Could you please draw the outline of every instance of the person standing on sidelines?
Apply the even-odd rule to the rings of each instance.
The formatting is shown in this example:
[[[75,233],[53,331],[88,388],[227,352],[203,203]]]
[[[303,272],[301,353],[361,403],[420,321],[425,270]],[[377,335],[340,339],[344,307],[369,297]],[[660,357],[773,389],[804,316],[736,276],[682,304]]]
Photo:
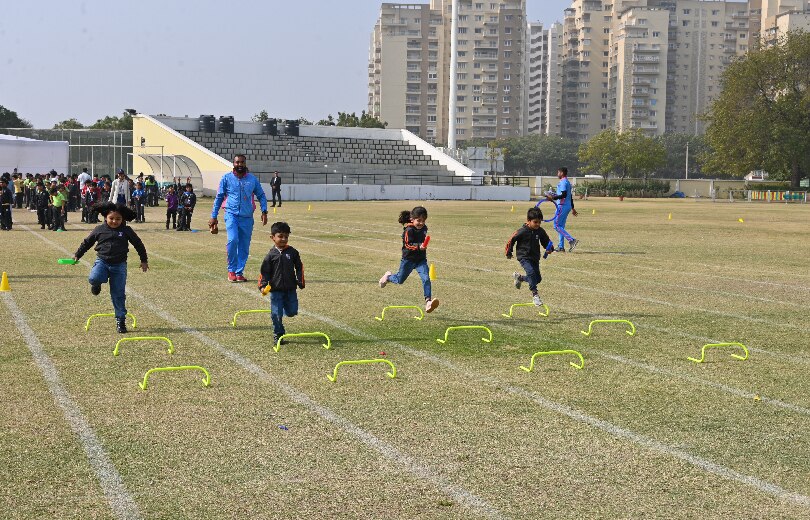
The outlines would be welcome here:
[[[574,207],[572,192],[572,187],[568,178],[568,171],[566,167],[560,167],[557,172],[558,179],[560,179],[556,191],[556,195],[550,194],[546,196],[548,200],[559,200],[559,209],[554,220],[554,227],[559,235],[559,243],[557,251],[561,252],[565,252],[565,240],[568,240],[568,251],[572,253],[574,249],[580,242],[567,232],[565,228],[568,215],[571,211],[576,218],[578,214]]]
[[[277,170],[271,179],[272,202],[272,206],[275,207],[276,205],[276,199],[278,199],[278,206],[280,207],[282,203],[281,194],[281,179]]]
[[[130,196],[129,181],[123,169],[118,169],[117,174],[117,178],[113,181],[110,189],[108,201],[119,205],[130,206]]]
[[[228,280],[232,282],[246,282],[244,271],[248,258],[254,223],[253,210],[254,212],[253,195],[258,198],[262,212],[261,217],[262,225],[266,225],[268,217],[267,201],[265,193],[258,178],[249,173],[246,163],[246,155],[240,154],[234,157],[233,164],[233,170],[222,177],[213,205],[211,216],[209,223],[209,228],[214,235],[218,232],[218,214],[223,201],[227,197],[225,209],[225,219],[227,238]]]

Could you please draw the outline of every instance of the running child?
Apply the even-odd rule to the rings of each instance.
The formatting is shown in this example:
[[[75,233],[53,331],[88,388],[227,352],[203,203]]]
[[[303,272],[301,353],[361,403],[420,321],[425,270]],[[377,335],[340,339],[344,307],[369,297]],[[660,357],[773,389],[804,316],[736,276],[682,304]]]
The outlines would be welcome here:
[[[291,231],[289,225],[285,222],[276,222],[271,225],[271,235],[274,245],[265,257],[261,265],[258,286],[260,291],[264,294],[269,290],[271,302],[271,314],[274,331],[274,344],[286,333],[282,322],[283,316],[292,317],[298,314],[298,302],[296,287],[303,290],[305,286],[304,272],[303,265],[297,250],[287,244]],[[282,344],[286,343],[285,339]]]
[[[401,211],[397,222],[404,225],[402,236],[402,257],[400,267],[397,275],[388,270],[378,282],[382,289],[387,283],[402,284],[414,269],[416,270],[422,280],[426,312],[430,313],[439,306],[439,300],[432,298],[428,264],[426,258],[426,250],[429,240],[428,229],[425,223],[428,217],[426,208],[418,206],[409,211]]]
[[[554,247],[546,231],[541,228],[543,216],[540,208],[530,208],[527,212],[526,223],[514,233],[506,244],[505,252],[507,260],[513,257],[513,248],[517,249],[517,259],[526,272],[525,276],[515,272],[513,275],[515,288],[520,289],[522,282],[528,282],[533,298],[533,303],[537,306],[544,305],[537,291],[537,286],[541,279],[539,264],[541,252],[540,245],[547,251],[554,252]]]
[[[130,243],[134,246],[141,260],[140,268],[145,273],[148,269],[148,260],[145,246],[133,229],[125,223],[135,218],[135,213],[124,205],[117,205],[111,202],[97,204],[94,209],[104,217],[104,222],[95,227],[79,247],[73,258],[77,261],[95,244],[97,258],[89,274],[90,292],[94,295],[100,294],[101,286],[109,280],[111,298],[114,309],[118,333],[126,333],[126,301],[127,257]]]

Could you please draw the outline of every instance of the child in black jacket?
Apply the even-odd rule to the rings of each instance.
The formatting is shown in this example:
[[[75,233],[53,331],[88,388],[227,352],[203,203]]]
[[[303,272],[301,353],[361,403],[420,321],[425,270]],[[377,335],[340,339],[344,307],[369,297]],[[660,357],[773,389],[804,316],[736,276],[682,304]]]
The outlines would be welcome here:
[[[8,182],[3,178],[0,182],[0,230],[12,230],[12,212],[11,208],[14,203],[14,197],[8,189]]]
[[[125,223],[134,219],[136,214],[126,206],[108,202],[96,205],[95,210],[104,216],[104,222],[95,228],[79,247],[73,258],[77,261],[96,243],[97,258],[89,275],[89,282],[91,286],[91,294],[98,295],[101,290],[101,285],[109,280],[110,284],[110,293],[115,312],[118,333],[126,333],[126,302],[127,256],[129,249],[128,244],[132,243],[139,255],[141,262],[140,267],[145,273],[148,269],[148,260],[145,246],[134,230]]]
[[[186,183],[185,190],[180,196],[179,205],[179,224],[176,231],[190,231],[190,227],[191,219],[196,202],[196,195],[193,191],[193,187],[191,183]]]
[[[36,190],[33,197],[33,201],[37,214],[38,222],[43,230],[46,226],[50,226],[51,221],[49,208],[50,196],[42,182],[36,184]]]
[[[277,222],[271,225],[271,233],[274,246],[268,253],[261,264],[260,276],[258,285],[260,291],[265,295],[269,289],[271,297],[271,314],[274,330],[274,345],[286,333],[282,321],[283,316],[294,317],[298,312],[298,302],[296,287],[304,290],[305,284],[303,265],[297,250],[287,244],[291,230],[287,222]]]
[[[513,248],[517,248],[517,259],[526,272],[525,277],[516,272],[513,275],[515,288],[519,289],[524,281],[529,283],[529,288],[533,296],[533,303],[537,306],[544,305],[537,291],[537,285],[541,280],[539,264],[540,256],[540,244],[547,252],[554,252],[554,247],[547,233],[541,227],[543,216],[541,210],[537,207],[528,209],[526,222],[523,226],[513,233],[506,245],[505,252],[507,260],[512,258]]]
[[[416,270],[422,280],[426,312],[430,313],[438,307],[440,301],[432,297],[432,289],[429,274],[429,269],[426,259],[426,250],[429,240],[427,233],[428,229],[425,223],[428,216],[426,208],[418,206],[409,211],[405,210],[401,212],[398,219],[399,223],[404,225],[402,236],[402,257],[400,267],[397,275],[388,270],[379,281],[380,288],[385,287],[386,283],[402,284],[414,269]]]

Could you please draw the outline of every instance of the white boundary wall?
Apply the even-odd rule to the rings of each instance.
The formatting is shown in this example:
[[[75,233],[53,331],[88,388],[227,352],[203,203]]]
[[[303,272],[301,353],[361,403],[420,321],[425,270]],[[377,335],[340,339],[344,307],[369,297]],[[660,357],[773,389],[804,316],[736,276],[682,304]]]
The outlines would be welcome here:
[[[492,186],[445,186],[423,185],[351,185],[329,184],[309,184],[287,185],[282,184],[282,201],[354,201],[377,200],[481,200],[504,201],[530,201],[530,187]],[[262,185],[269,199],[272,190],[269,184],[263,183]]]

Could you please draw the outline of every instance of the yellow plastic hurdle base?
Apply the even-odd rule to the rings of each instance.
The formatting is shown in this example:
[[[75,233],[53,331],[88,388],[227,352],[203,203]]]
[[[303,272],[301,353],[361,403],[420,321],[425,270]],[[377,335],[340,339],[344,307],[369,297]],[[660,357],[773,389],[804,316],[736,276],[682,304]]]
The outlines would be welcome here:
[[[97,317],[115,317],[115,313],[97,313],[99,314],[94,314],[88,317],[85,326],[85,331],[88,331],[92,320]],[[126,316],[132,318],[132,324],[131,326],[134,330],[136,327],[137,321],[135,316],[130,313],[127,313]]]
[[[322,337],[326,339],[326,343],[322,344],[323,348],[327,350],[331,348],[331,341],[328,335],[321,332],[307,332],[305,333],[288,333],[283,335],[279,337],[274,347],[273,348],[275,352],[279,352],[282,341],[286,338],[295,337],[310,337],[317,336]]]
[[[586,336],[590,336],[592,332],[593,326],[596,323],[623,323],[629,325],[631,330],[625,331],[628,335],[633,336],[635,335],[636,329],[634,324],[628,320],[618,319],[598,319],[596,320],[592,320],[589,324],[587,332],[585,331],[581,331],[582,334]]]
[[[420,306],[410,305],[392,305],[384,307],[382,311],[381,316],[377,317],[375,315],[375,320],[379,321],[383,321],[385,318],[385,314],[386,310],[391,309],[415,309],[419,312],[419,316],[412,317],[417,320],[423,320],[425,316],[424,312]]]
[[[167,371],[176,371],[195,370],[202,371],[206,376],[201,380],[204,387],[210,387],[210,374],[206,369],[200,366],[179,366],[177,367],[159,367],[150,369],[145,373],[143,381],[138,383],[140,388],[144,391],[147,390],[149,376],[153,373]]]
[[[235,313],[231,322],[232,327],[236,327],[237,316],[244,314],[261,313],[271,313],[271,309],[258,309],[256,310],[242,310]]]
[[[352,360],[342,361],[336,364],[332,374],[326,376],[329,381],[333,382],[337,382],[338,371],[341,366],[348,365],[370,364],[381,363],[387,364],[391,367],[391,371],[386,373],[387,376],[392,379],[396,377],[396,368],[391,361],[384,359],[371,359],[367,360]]]
[[[736,354],[730,354],[730,356],[739,360],[747,360],[749,356],[748,350],[746,346],[738,342],[729,342],[727,343],[719,343],[707,344],[703,345],[701,351],[701,355],[700,359],[693,358],[691,357],[687,357],[688,360],[698,363],[702,363],[705,361],[706,351],[709,349],[719,347],[740,347],[744,353],[744,357]]]
[[[493,336],[491,331],[488,327],[480,325],[467,325],[463,326],[451,326],[447,328],[445,332],[444,339],[437,339],[436,342],[443,344],[447,342],[449,333],[451,330],[470,329],[480,329],[485,330],[489,333],[489,338],[481,338],[481,340],[488,343],[492,342]]]
[[[513,318],[513,311],[515,307],[535,307],[535,303],[515,303],[510,306],[508,314],[502,312],[502,316],[508,318]],[[544,303],[540,306],[545,310],[545,314],[543,311],[538,311],[538,316],[549,317],[549,307]]]
[[[119,348],[121,344],[125,342],[138,341],[162,341],[166,342],[169,346],[168,350],[168,354],[173,354],[174,348],[172,341],[165,337],[150,336],[152,337],[126,337],[119,339],[116,343],[113,353],[114,357],[119,355]]]
[[[584,361],[583,357],[580,352],[573,350],[561,350],[559,351],[542,351],[534,353],[531,358],[530,362],[529,367],[521,366],[519,368],[527,372],[531,372],[533,370],[535,363],[535,359],[542,356],[551,355],[573,354],[579,357],[580,363],[579,365],[573,362],[569,362],[570,365],[576,369],[582,369],[584,366]]]

